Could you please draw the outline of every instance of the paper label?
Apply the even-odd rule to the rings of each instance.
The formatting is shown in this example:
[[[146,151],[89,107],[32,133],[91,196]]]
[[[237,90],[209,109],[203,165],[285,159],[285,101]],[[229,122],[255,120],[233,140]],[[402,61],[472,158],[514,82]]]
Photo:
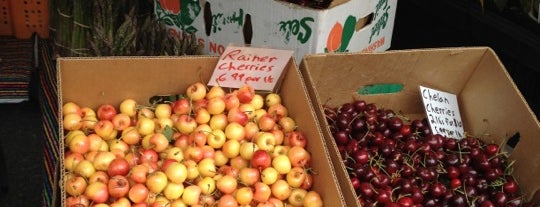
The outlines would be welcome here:
[[[433,134],[440,134],[445,136],[459,139],[463,138],[464,134],[463,124],[461,118],[458,104],[456,95],[449,93],[421,86],[420,87],[420,92],[424,106],[425,111]]]
[[[217,85],[224,87],[239,88],[245,85],[250,85],[256,90],[273,90],[281,75],[286,65],[292,56],[293,51],[289,50],[283,50],[263,48],[232,46],[228,46],[220,57],[208,85],[212,86]]]

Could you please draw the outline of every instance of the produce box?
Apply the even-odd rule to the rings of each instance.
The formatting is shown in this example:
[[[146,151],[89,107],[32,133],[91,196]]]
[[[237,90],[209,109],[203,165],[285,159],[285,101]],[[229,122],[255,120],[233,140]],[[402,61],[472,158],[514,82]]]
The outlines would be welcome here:
[[[155,4],[157,19],[165,23],[169,27],[170,32],[180,35],[182,30],[188,34],[195,34],[207,54],[221,54],[229,44],[240,45],[249,44],[261,47],[269,46],[278,48],[294,50],[296,59],[300,60],[305,54],[316,53],[349,52],[377,52],[387,50],[390,46],[397,3],[397,0],[345,0],[333,1],[328,9],[313,9],[278,0],[235,0],[226,2],[213,0],[201,1],[156,1]]]
[[[59,58],[57,63],[58,91],[58,104],[62,105],[68,102],[74,102],[81,106],[96,108],[101,104],[108,103],[117,107],[123,99],[132,98],[140,104],[149,105],[149,98],[156,95],[179,94],[184,93],[189,85],[198,81],[206,82],[210,78],[215,66],[218,61],[218,57],[204,56],[200,57],[134,57],[88,58]],[[313,190],[319,191],[325,206],[345,206],[343,196],[337,183],[337,178],[330,159],[327,144],[323,139],[309,100],[306,89],[296,63],[292,58],[286,65],[283,78],[275,91],[281,95],[282,102],[288,109],[289,116],[296,121],[298,129],[302,129],[308,139],[307,150],[311,152],[312,166],[314,172],[313,179]],[[67,174],[62,170],[60,182],[61,192],[60,196],[62,204],[61,206],[65,206],[66,198],[66,190],[62,184]],[[64,168],[64,150],[60,150],[61,165],[60,170]],[[60,137],[64,137],[62,118],[60,120]],[[65,149],[64,139],[60,139],[60,149]],[[62,107],[58,115],[62,116]]]
[[[426,117],[419,88],[420,85],[456,94],[465,132],[473,135],[477,135],[487,143],[504,144],[512,137],[517,135],[519,139],[513,148],[509,148],[509,160],[515,160],[513,175],[517,180],[527,200],[539,201],[540,178],[536,175],[540,174],[540,139],[540,125],[525,100],[493,50],[485,47],[475,47],[471,48],[451,48],[390,51],[379,53],[317,54],[305,56],[300,65],[301,71],[305,78],[307,87],[324,134],[339,181],[348,206],[358,206],[359,202],[355,197],[354,191],[332,135],[328,126],[322,105],[337,106],[346,103],[350,103],[353,99],[364,100],[368,103],[374,103],[381,108],[392,109],[410,117]],[[359,94],[361,88],[382,83],[402,84],[403,88],[400,92],[371,95]]]

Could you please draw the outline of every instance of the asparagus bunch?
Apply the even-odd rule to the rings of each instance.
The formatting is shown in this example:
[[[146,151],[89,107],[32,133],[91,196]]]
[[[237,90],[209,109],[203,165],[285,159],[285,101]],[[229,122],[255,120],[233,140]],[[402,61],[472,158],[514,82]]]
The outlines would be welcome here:
[[[101,0],[93,0],[93,7],[94,15],[92,18],[92,36],[89,45],[95,56],[123,56],[132,54],[135,47],[134,40],[136,33],[136,20],[130,17],[135,16],[135,9],[134,4],[139,1],[125,1],[121,0],[117,1]],[[124,8],[128,8],[130,9],[126,14]]]
[[[154,13],[154,0],[94,0],[90,1],[80,0],[51,0],[51,7],[55,12],[52,19],[51,29],[54,33],[55,45],[60,56],[151,56],[167,55],[171,56],[192,55],[201,54],[201,49],[196,40],[196,36],[181,32],[171,35],[164,24],[158,21]]]
[[[73,21],[72,8],[72,1],[66,0],[56,0],[52,5],[56,5],[56,8],[52,9],[51,12],[56,22],[53,29],[55,32],[55,50],[58,55],[63,56],[67,56],[70,54],[71,38],[72,25]]]
[[[71,56],[89,56],[89,50],[87,47],[87,38],[90,33],[90,25],[88,12],[90,7],[90,1],[82,0],[73,0],[73,19],[71,40],[70,49]]]

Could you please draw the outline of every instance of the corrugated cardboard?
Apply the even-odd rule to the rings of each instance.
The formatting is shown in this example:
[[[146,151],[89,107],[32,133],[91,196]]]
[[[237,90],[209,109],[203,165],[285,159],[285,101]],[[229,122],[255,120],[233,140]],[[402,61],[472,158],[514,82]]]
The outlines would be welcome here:
[[[362,99],[369,103],[376,103],[379,107],[393,109],[412,117],[425,117],[418,86],[421,85],[456,94],[466,132],[474,135],[491,134],[482,138],[489,143],[506,143],[507,139],[518,132],[520,139],[510,156],[515,162],[513,174],[517,179],[527,199],[534,199],[537,203],[540,196],[534,196],[540,186],[540,124],[525,100],[493,50],[483,47],[476,48],[451,48],[393,51],[380,53],[320,54],[305,56],[300,66],[321,125],[327,125],[321,104],[325,103],[335,107],[355,99]],[[328,127],[322,127],[329,149],[348,206],[355,206],[359,205],[336,147]],[[404,89],[399,93],[379,95],[358,95],[357,90],[362,86],[380,83],[404,83]]]
[[[219,57],[205,57],[192,56],[190,57],[122,57],[100,58],[58,58],[57,65],[59,105],[71,101],[80,105],[96,109],[101,104],[108,103],[118,107],[122,99],[131,98],[142,104],[149,104],[148,99],[154,95],[175,94],[182,94],[190,84],[200,81],[206,82],[210,77]],[[314,177],[314,184],[313,189],[320,193],[323,198],[325,206],[345,206],[343,196],[336,181],[336,177],[333,166],[330,162],[328,148],[324,141],[310,103],[306,89],[295,61],[291,59],[287,65],[283,80],[278,90],[284,104],[288,109],[290,115],[296,122],[298,126],[308,137],[308,144],[307,148],[312,154],[312,167],[317,173]],[[61,185],[61,205],[65,207],[65,191]],[[60,138],[60,149],[64,149],[64,141]],[[65,175],[61,170],[61,184]],[[60,137],[64,137],[63,130],[60,128]],[[64,151],[61,150],[60,158],[64,158]],[[63,113],[60,107],[59,116]],[[61,165],[59,169],[65,169]]]
[[[206,54],[221,54],[229,44],[241,45],[248,44],[259,47],[269,47],[293,50],[298,61],[306,54],[331,52],[384,51],[390,47],[397,4],[397,0],[345,0],[333,1],[329,9],[313,9],[301,6],[281,0],[202,0],[194,1],[189,5],[179,5],[186,10],[174,11],[169,10],[155,1],[156,7],[155,13],[159,21],[164,22],[171,32],[179,34],[184,31],[190,34],[195,34],[204,48]]]

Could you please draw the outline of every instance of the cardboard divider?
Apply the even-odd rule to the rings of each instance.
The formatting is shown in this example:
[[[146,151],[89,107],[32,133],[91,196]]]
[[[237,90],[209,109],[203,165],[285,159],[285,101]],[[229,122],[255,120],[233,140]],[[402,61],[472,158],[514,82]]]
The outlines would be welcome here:
[[[118,107],[121,101],[126,98],[132,98],[140,104],[149,104],[148,99],[154,95],[175,94],[182,94],[190,84],[199,81],[206,82],[211,75],[219,57],[201,56],[192,56],[188,57],[120,57],[98,58],[58,58],[58,105],[71,101],[80,105],[96,109],[101,104],[108,103]],[[305,133],[308,139],[307,150],[311,153],[313,170],[318,173],[314,175],[313,190],[319,192],[322,197],[325,206],[346,206],[339,186],[336,181],[337,177],[331,161],[328,148],[321,132],[303,81],[294,59],[290,59],[283,80],[277,92],[281,95],[283,103],[287,107],[290,117],[295,120],[299,130]],[[64,150],[60,150],[60,184],[62,206],[65,206],[66,193],[62,184],[65,178],[63,162]],[[64,149],[64,140],[60,138],[60,149]],[[60,137],[64,137],[63,129],[59,128]],[[58,126],[62,127],[62,118]],[[61,117],[62,111],[57,114]]]
[[[381,108],[388,108],[398,111],[409,117],[425,117],[423,106],[419,92],[420,85],[456,94],[458,99],[462,119],[467,133],[480,136],[485,142],[501,144],[517,132],[522,136],[508,159],[515,160],[513,176],[515,176],[527,200],[531,200],[540,187],[540,177],[536,176],[540,173],[540,125],[527,103],[499,60],[494,51],[486,47],[474,47],[472,48],[455,48],[423,49],[370,53],[317,54],[305,56],[300,66],[320,123],[336,169],[340,184],[348,206],[359,206],[347,173],[327,124],[322,105],[338,106],[356,99],[364,100],[369,103],[374,103]],[[380,83],[400,83],[404,86],[401,92],[389,94],[369,95],[358,95],[357,90],[360,86]]]

